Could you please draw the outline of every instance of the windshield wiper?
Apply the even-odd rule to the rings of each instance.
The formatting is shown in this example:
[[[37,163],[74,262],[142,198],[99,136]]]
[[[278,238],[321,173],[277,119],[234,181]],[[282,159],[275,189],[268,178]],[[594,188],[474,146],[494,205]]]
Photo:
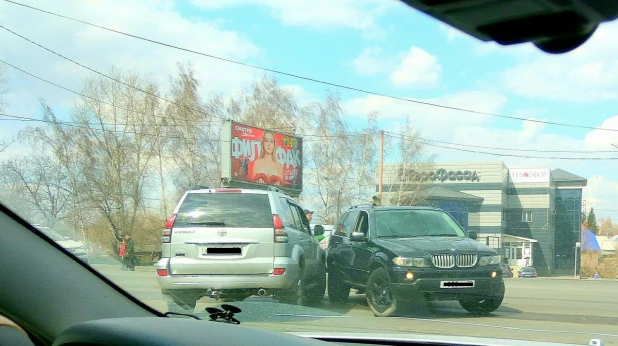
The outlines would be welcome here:
[[[225,226],[225,223],[221,221],[210,221],[206,222],[188,222],[189,225],[195,225],[212,226]]]
[[[427,236],[438,237],[459,237],[458,235],[454,234],[431,234]]]

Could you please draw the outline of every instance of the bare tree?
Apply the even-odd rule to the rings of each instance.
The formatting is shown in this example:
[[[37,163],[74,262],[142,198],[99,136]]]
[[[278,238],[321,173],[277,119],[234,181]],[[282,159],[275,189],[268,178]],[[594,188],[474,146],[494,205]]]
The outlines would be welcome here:
[[[264,76],[251,85],[250,89],[232,97],[228,105],[228,112],[231,118],[239,121],[248,125],[281,131],[281,132],[294,133],[302,116],[302,112],[297,103],[295,96],[291,91],[283,89],[275,78],[271,76]]]
[[[174,175],[173,181],[178,193],[182,193],[187,189],[196,185],[204,185],[215,186],[219,184],[220,166],[219,146],[221,123],[220,119],[225,111],[225,106],[221,97],[213,96],[205,104],[199,95],[199,83],[194,74],[194,70],[189,66],[179,65],[179,72],[178,76],[171,78],[171,97],[174,102],[166,107],[166,121],[169,126],[167,132],[169,140],[168,150],[170,158],[175,164],[176,169]],[[161,180],[163,181],[162,165],[160,163]],[[163,198],[167,202],[167,195]],[[158,155],[160,161],[162,156]]]
[[[344,118],[344,113],[340,106],[340,100],[338,95],[329,93],[323,103],[315,102],[311,106],[315,123],[315,134],[306,141],[305,146],[306,167],[305,174],[308,193],[315,196],[319,205],[319,213],[324,223],[331,223],[339,217],[345,208],[351,205],[357,199],[356,190],[357,180],[354,172],[358,161],[354,151],[355,141]]]
[[[389,187],[388,191],[388,198],[384,202],[391,205],[413,205],[423,203],[425,195],[422,193],[424,188],[429,180],[430,171],[434,168],[433,160],[433,156],[427,157],[425,154],[425,146],[420,139],[420,132],[414,129],[411,121],[411,117],[407,115],[405,124],[400,129],[398,135],[390,135],[390,145],[394,146],[395,160],[398,162],[396,170],[390,170],[391,174],[384,179],[388,182]]]
[[[72,196],[71,187],[67,174],[60,165],[47,155],[35,154],[34,156],[9,159],[0,165],[0,174],[3,183],[16,192],[35,206],[46,215],[58,219],[63,219],[68,213]]]
[[[68,126],[57,118],[48,106],[43,105],[44,119],[48,126],[26,131],[25,136],[45,150],[51,151],[64,168],[69,177],[74,195],[84,197],[75,199],[75,203],[81,205],[87,202],[90,207],[95,208],[106,219],[109,229],[117,239],[123,233],[132,231],[136,223],[138,212],[143,205],[153,160],[156,150],[157,141],[152,139],[160,135],[162,117],[156,117],[159,105],[155,96],[158,92],[157,86],[149,79],[134,73],[125,73],[113,68],[110,73],[115,79],[123,81],[128,87],[101,77],[89,78],[80,92],[86,96],[77,99],[71,116],[72,124]]]

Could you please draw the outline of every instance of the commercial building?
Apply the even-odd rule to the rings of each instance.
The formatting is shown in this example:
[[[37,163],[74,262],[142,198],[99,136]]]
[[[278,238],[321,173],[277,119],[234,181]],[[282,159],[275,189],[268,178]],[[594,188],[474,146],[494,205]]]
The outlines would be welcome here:
[[[538,168],[510,168],[500,161],[485,162],[441,163],[430,169],[411,169],[398,164],[384,165],[382,204],[397,203],[431,204],[446,210],[466,229],[477,232],[481,241],[496,249],[504,258],[506,263],[515,268],[531,265],[537,268],[540,276],[573,271],[576,244],[579,240],[582,208],[582,189],[587,183],[586,179],[560,169]]]

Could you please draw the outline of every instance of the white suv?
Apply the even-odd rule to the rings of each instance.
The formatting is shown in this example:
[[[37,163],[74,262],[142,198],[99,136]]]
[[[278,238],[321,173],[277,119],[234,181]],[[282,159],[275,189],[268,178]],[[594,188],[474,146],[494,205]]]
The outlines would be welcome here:
[[[246,189],[211,189],[205,188],[187,191],[177,205],[172,215],[166,223],[162,238],[162,257],[157,264],[157,278],[162,292],[172,300],[168,305],[169,311],[182,312],[193,312],[197,301],[204,296],[229,300],[243,299],[252,295],[273,295],[276,299],[301,304],[320,301],[324,297],[326,281],[325,254],[311,233],[308,221],[302,210],[291,197],[273,188],[268,190]]]

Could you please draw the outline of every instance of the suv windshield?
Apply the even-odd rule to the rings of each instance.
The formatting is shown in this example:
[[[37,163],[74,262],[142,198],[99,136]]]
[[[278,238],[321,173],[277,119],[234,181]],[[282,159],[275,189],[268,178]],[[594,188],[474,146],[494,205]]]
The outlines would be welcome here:
[[[403,209],[401,210],[384,210],[376,211],[376,228],[378,237],[411,237],[434,236],[445,236],[464,237],[465,233],[453,219],[447,214],[441,211],[427,210],[415,210]]]
[[[268,196],[265,194],[229,193],[189,193],[184,200],[178,212],[174,223],[174,227],[223,227],[246,228],[273,228],[273,222]]]

